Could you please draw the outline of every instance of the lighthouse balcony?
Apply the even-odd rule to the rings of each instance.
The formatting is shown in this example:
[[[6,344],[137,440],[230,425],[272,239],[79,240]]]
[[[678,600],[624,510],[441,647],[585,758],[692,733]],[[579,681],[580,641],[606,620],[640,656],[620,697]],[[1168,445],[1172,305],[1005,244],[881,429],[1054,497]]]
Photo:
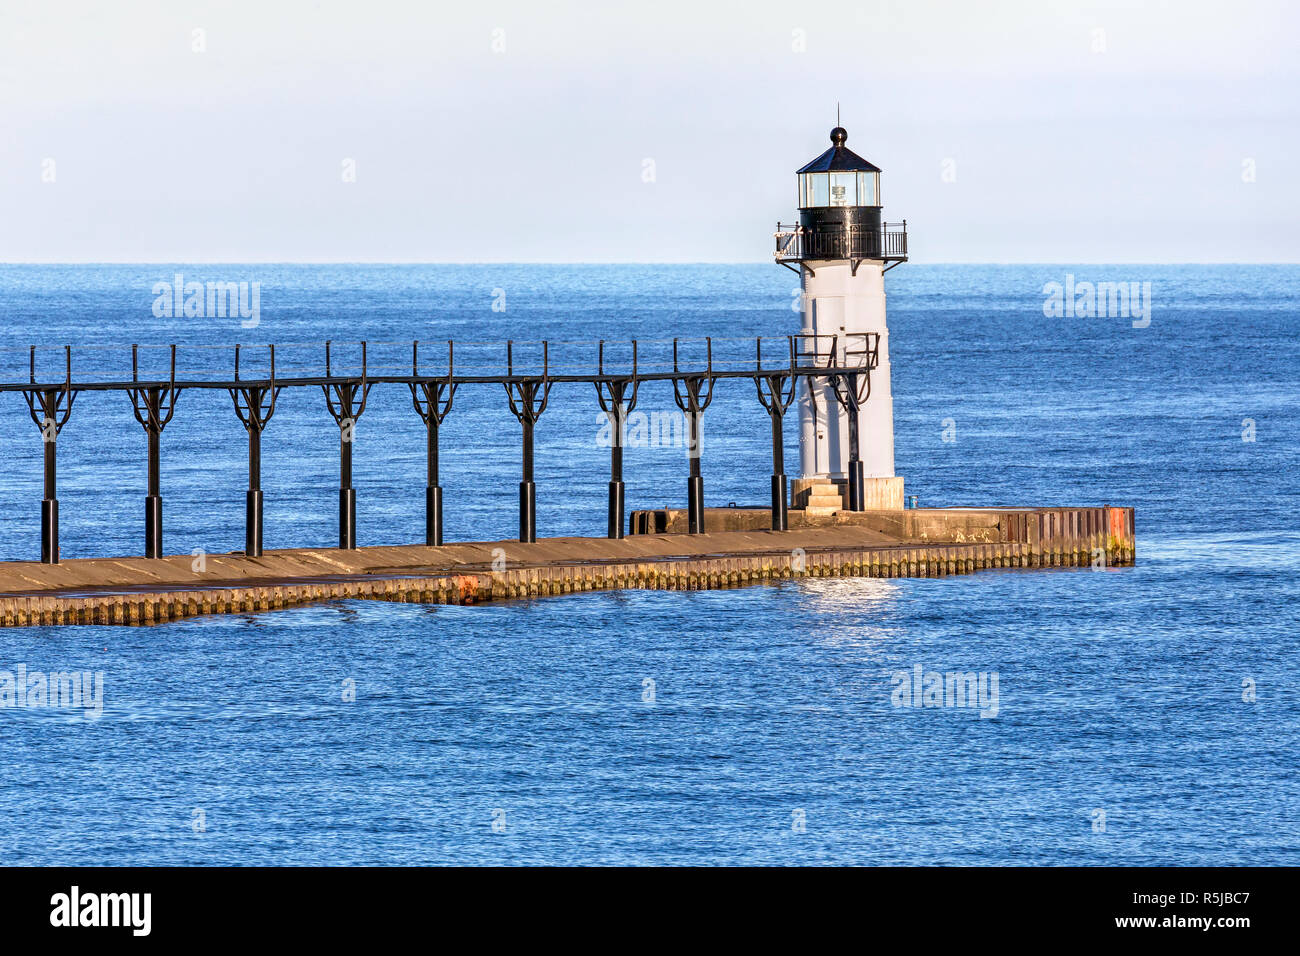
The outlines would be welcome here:
[[[861,260],[904,261],[908,258],[906,225],[905,221],[893,224],[882,223],[879,228],[847,225],[841,228],[812,230],[797,224],[777,224],[774,258],[779,262],[810,260]]]

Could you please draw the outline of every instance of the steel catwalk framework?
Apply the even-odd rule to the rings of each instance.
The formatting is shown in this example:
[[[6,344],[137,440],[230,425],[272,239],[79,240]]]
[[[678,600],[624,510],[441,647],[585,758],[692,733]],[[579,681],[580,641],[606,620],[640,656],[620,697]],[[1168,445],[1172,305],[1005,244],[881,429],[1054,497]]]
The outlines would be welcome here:
[[[490,384],[505,389],[510,409],[522,427],[519,541],[536,541],[536,488],[534,478],[534,431],[555,385],[583,384],[593,388],[611,427],[607,536],[618,539],[624,535],[625,497],[623,458],[628,420],[646,383],[671,382],[674,400],[686,417],[688,432],[688,527],[691,534],[705,531],[700,423],[720,380],[751,380],[770,421],[772,438],[771,512],[773,530],[785,530],[788,525],[782,425],[800,378],[829,384],[847,411],[868,400],[880,342],[876,332],[835,336],[801,335],[748,338],[681,338],[639,341],[455,343],[310,343],[180,347],[185,355],[200,354],[209,361],[185,374],[177,373],[178,346],[130,346],[130,378],[116,376],[99,361],[79,380],[74,375],[74,351],[117,359],[128,346],[29,347],[26,382],[0,381],[0,392],[21,392],[44,445],[44,495],[41,508],[41,562],[59,563],[59,518],[56,481],[56,442],[82,392],[125,392],[147,437],[145,557],[162,557],[161,437],[183,391],[226,390],[248,435],[248,484],[245,521],[245,554],[259,557],[263,552],[263,496],[261,488],[261,438],[274,413],[280,393],[287,388],[320,388],[340,433],[339,549],[356,548],[356,491],[352,484],[353,433],[374,385],[405,385],[427,432],[426,546],[443,544],[443,504],[439,473],[439,431],[461,387]],[[373,366],[369,355],[375,347],[409,350],[410,364]],[[40,353],[59,352],[59,378],[38,376]],[[142,372],[142,357],[165,356],[166,376]],[[863,490],[850,471],[849,509],[863,511]],[[286,370],[276,359],[287,351],[316,357]],[[568,355],[580,351],[578,362],[555,361],[557,345]],[[340,366],[335,356],[347,351],[358,364]],[[856,429],[851,438],[851,460],[858,461]],[[248,376],[250,357],[260,365],[256,374]],[[432,371],[421,362],[437,355]],[[610,362],[612,352],[624,360]]]

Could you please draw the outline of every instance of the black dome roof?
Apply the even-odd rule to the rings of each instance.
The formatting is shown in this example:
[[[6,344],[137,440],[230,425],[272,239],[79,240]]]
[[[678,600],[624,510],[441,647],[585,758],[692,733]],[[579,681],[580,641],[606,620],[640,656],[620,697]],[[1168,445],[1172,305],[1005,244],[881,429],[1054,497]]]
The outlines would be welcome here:
[[[831,131],[832,147],[795,172],[799,174],[817,172],[840,172],[857,171],[880,172],[880,168],[859,156],[844,145],[847,138],[847,131],[838,126]]]

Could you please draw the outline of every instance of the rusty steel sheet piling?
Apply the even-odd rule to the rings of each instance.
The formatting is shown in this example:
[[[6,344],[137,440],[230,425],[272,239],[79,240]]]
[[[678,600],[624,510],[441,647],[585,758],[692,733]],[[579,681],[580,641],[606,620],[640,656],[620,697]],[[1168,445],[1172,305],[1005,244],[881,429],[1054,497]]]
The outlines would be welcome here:
[[[451,545],[359,548],[350,551],[300,550],[265,553],[260,559],[237,555],[210,555],[207,572],[193,572],[187,555],[136,561],[73,558],[59,564],[57,581],[37,562],[0,562],[0,626],[13,627],[72,624],[151,625],[211,614],[250,614],[321,602],[355,600],[464,605],[614,589],[713,590],[811,577],[940,578],[999,568],[1118,567],[1135,563],[1133,509],[1108,507],[985,511],[932,509],[913,523],[924,534],[947,524],[954,540],[921,542],[896,539],[872,527],[872,513],[855,513],[859,523],[776,531],[713,531],[706,534],[631,535],[622,539],[594,538],[541,539],[535,543],[489,542]],[[506,569],[493,571],[492,550],[507,549]],[[990,519],[996,534],[975,534]]]

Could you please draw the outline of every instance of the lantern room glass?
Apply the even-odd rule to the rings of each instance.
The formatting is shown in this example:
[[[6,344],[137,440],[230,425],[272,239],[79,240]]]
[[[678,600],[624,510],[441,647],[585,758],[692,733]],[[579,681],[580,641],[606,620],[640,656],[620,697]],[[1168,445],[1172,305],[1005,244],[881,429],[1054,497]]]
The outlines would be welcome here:
[[[864,171],[856,172],[807,173],[798,175],[798,208],[838,206],[880,206],[879,173]]]
[[[851,171],[841,173],[830,173],[830,206],[852,206],[857,205],[857,175]]]
[[[828,173],[812,173],[799,175],[800,187],[800,208],[805,208],[829,205],[829,190]]]
[[[857,204],[863,206],[881,206],[879,191],[879,172],[857,172],[858,184],[858,199]]]

